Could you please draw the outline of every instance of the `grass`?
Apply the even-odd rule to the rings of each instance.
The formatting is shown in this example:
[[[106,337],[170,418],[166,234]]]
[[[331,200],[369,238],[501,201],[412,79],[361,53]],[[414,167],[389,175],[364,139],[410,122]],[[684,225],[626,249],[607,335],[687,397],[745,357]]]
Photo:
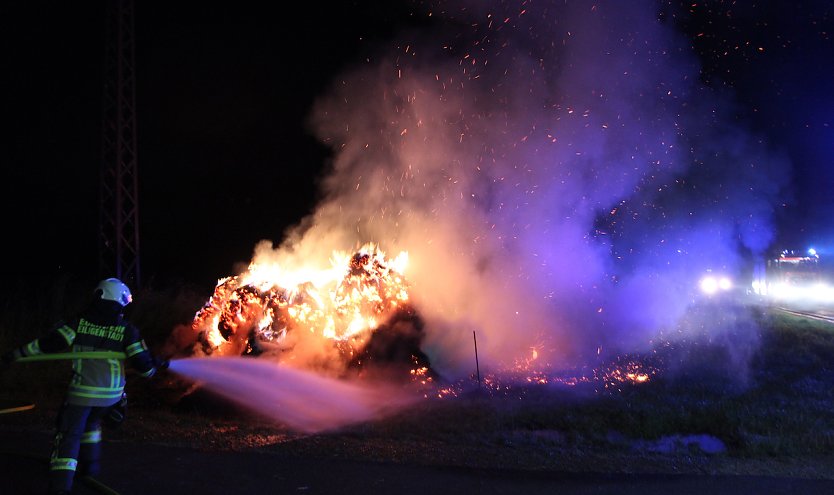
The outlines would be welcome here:
[[[655,470],[747,473],[766,472],[834,478],[831,456],[834,444],[834,325],[762,310],[755,312],[757,334],[755,352],[746,354],[748,361],[728,366],[726,342],[689,338],[644,357],[665,364],[665,370],[644,384],[624,384],[614,389],[599,389],[585,395],[563,390],[529,389],[515,397],[478,396],[443,404],[429,404],[389,420],[364,427],[355,434],[362,438],[395,438],[446,445],[475,444],[489,452],[507,451],[499,465],[567,469],[582,469],[562,462],[566,459],[592,460],[598,468],[625,471],[646,468],[648,458]],[[720,455],[709,455],[693,444],[682,443],[671,450],[661,441],[704,435],[721,441],[726,448]],[[743,375],[726,375],[743,365],[747,370]],[[659,458],[654,449],[663,444],[668,448]],[[709,368],[719,362],[718,370]]]
[[[576,387],[532,386],[517,388],[515,395],[473,391],[456,398],[428,399],[392,417],[319,435],[299,435],[240,411],[213,407],[187,409],[177,402],[191,385],[172,377],[147,382],[136,380],[129,381],[131,403],[127,424],[109,437],[120,440],[173,443],[204,448],[260,449],[288,454],[461,466],[579,471],[763,474],[834,479],[834,325],[758,308],[752,310],[752,320],[739,318],[727,333],[713,335],[696,313],[680,333],[643,356],[630,356],[649,363],[661,370],[644,384],[622,383],[615,387]],[[51,428],[52,415],[60,402],[67,368],[58,363],[19,365],[0,379],[4,398],[11,400],[39,400],[35,413],[0,417],[0,425]],[[152,348],[160,348],[175,324],[188,323],[206,297],[189,288],[142,292],[130,316],[141,326]],[[54,301],[40,307],[32,322],[25,319],[25,302],[7,302],[0,328],[0,348],[5,350],[34,338],[59,311]],[[673,440],[697,436],[720,440],[726,449],[718,454],[705,452],[695,443],[674,444]]]
[[[548,396],[536,401],[531,399],[505,412],[496,410],[499,429],[559,430],[594,444],[616,446],[617,442],[610,439],[635,439],[652,440],[671,435],[704,434],[718,438],[726,444],[729,455],[744,457],[767,455],[787,456],[806,455],[825,455],[834,451],[834,329],[830,324],[779,314],[760,313],[761,345],[750,363],[750,375],[743,385],[731,384],[732,380],[724,376],[724,382],[697,372],[665,376],[661,374],[646,384],[627,386],[615,393],[601,394],[592,400],[560,402],[556,397]],[[710,361],[710,354],[723,355],[722,346],[700,348],[701,360]],[[695,362],[692,369],[701,370]]]

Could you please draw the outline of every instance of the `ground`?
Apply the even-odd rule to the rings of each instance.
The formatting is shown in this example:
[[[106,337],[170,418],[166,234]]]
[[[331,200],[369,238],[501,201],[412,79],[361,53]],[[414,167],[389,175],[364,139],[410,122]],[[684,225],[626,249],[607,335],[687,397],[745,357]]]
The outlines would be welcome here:
[[[785,458],[741,458],[725,454],[710,455],[697,451],[658,454],[633,450],[611,451],[607,447],[588,445],[581,449],[563,442],[558,431],[507,430],[481,436],[477,430],[428,434],[416,427],[405,427],[421,415],[429,415],[433,430],[446,417],[450,425],[463,429],[458,405],[421,405],[399,418],[313,435],[298,434],[242,411],[210,394],[193,393],[190,400],[181,399],[186,385],[175,378],[161,376],[152,383],[133,381],[129,389],[132,398],[126,421],[119,427],[105,429],[107,459],[98,485],[80,483],[74,493],[146,494],[151,493],[397,493],[402,495],[433,493],[572,493],[712,493],[716,495],[724,493],[834,493],[834,456],[795,459]],[[0,415],[0,434],[2,438],[4,493],[44,493],[45,460],[50,448],[52,419],[63,394],[61,388],[43,385],[32,410]],[[493,397],[460,398],[478,411]],[[483,421],[473,416],[471,422]]]

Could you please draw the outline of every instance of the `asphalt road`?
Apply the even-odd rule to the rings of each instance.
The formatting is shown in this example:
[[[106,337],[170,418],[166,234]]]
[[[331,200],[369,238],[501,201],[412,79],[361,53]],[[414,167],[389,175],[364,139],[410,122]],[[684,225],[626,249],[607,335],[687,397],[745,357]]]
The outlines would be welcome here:
[[[433,467],[338,460],[315,460],[254,451],[240,452],[213,452],[161,445],[105,442],[103,472],[98,480],[103,487],[78,482],[74,494],[117,493],[121,495],[178,494],[202,495],[223,494],[377,494],[416,495],[451,494],[547,494],[574,495],[583,494],[662,495],[834,494],[834,481],[743,476],[723,476],[533,473],[525,471],[504,471]],[[28,495],[46,493],[46,460],[51,442],[49,435],[41,432],[0,430],[0,477],[0,493]]]

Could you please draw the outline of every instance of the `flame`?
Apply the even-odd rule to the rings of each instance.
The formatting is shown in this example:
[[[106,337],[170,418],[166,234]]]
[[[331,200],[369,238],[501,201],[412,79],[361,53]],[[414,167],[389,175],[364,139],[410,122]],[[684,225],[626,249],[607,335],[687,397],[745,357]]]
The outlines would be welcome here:
[[[219,280],[211,297],[196,314],[191,327],[199,335],[204,354],[231,355],[253,352],[253,347],[263,344],[285,344],[290,347],[305,335],[314,337],[335,348],[344,356],[351,357],[380,324],[409,301],[408,286],[403,275],[408,262],[408,254],[403,252],[389,262],[377,245],[369,243],[352,253],[334,251],[330,260],[331,266],[325,269],[303,268],[291,270],[277,264],[251,263],[243,274]],[[292,334],[294,342],[287,342]]]
[[[320,353],[342,365],[355,358],[361,363],[359,352],[376,330],[399,310],[408,309],[410,288],[403,274],[408,264],[408,252],[403,252],[389,261],[375,244],[366,244],[353,253],[335,251],[330,258],[330,267],[319,269],[305,267],[293,271],[274,263],[251,263],[244,273],[219,280],[211,297],[193,318],[192,329],[200,335],[199,345],[203,353],[214,355],[235,355],[265,352],[259,346],[277,346],[283,358],[295,360],[294,353],[300,342],[327,352]],[[524,386],[542,386],[559,385],[573,387],[582,384],[597,385],[599,390],[619,390],[622,386],[646,384],[658,372],[657,368],[627,356],[593,369],[558,371],[542,357],[549,355],[544,340],[540,340],[509,367],[484,376],[479,385],[494,393],[505,394]],[[439,383],[425,364],[413,358],[410,373],[411,382],[423,390],[425,397],[445,398],[458,396],[466,387],[463,383]]]

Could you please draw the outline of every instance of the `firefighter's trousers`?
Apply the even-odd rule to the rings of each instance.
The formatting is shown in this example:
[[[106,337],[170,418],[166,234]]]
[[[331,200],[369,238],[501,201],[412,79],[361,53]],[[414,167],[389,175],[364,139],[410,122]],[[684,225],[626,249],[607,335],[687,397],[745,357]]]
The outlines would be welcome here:
[[[100,468],[101,426],[102,419],[109,407],[83,406],[65,403],[58,417],[57,426],[53,449],[50,460],[49,492],[70,491],[77,470],[80,475],[96,476]]]

